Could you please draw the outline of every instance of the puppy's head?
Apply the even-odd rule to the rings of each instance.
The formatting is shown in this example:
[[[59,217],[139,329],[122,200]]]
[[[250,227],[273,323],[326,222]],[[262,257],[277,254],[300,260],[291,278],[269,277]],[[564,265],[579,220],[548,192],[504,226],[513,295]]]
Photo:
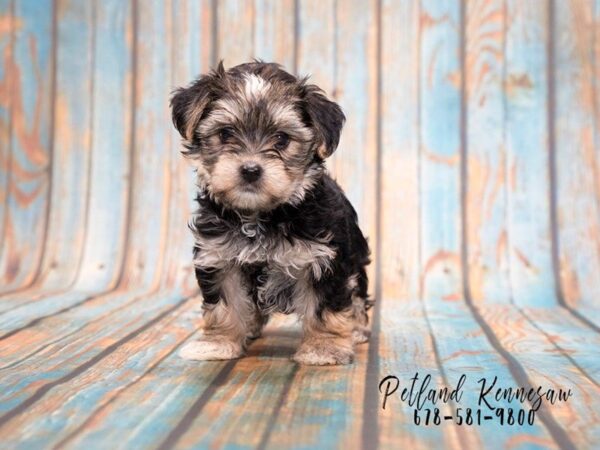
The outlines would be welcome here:
[[[193,161],[201,184],[216,200],[231,208],[248,211],[267,211],[279,205],[301,200],[320,172],[323,160],[335,151],[345,118],[339,106],[326,98],[319,88],[282,70],[278,64],[256,62],[238,65],[226,71],[222,63],[211,73],[204,75],[187,87],[176,90],[171,100],[173,123],[183,138],[184,155]]]

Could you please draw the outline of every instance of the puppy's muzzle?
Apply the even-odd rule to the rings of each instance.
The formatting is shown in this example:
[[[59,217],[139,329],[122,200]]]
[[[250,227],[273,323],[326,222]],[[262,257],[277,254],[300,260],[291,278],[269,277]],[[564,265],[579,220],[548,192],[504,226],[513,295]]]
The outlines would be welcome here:
[[[246,182],[251,183],[258,181],[261,178],[263,170],[261,166],[254,162],[247,162],[240,167],[240,173],[242,177]]]

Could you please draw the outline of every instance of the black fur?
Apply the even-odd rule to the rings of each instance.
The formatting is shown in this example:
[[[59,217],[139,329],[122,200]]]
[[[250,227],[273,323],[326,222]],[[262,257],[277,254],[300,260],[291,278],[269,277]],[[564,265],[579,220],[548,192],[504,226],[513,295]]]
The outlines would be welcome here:
[[[260,219],[262,234],[267,239],[285,239],[293,243],[294,239],[316,240],[330,232],[333,237],[329,244],[337,251],[331,267],[319,280],[313,280],[313,286],[319,298],[319,314],[326,308],[336,312],[348,308],[351,304],[353,294],[367,301],[368,296],[367,289],[368,281],[365,268],[369,263],[369,249],[367,241],[359,228],[357,214],[337,183],[324,172],[319,181],[299,205],[282,205],[270,212],[263,214]],[[199,195],[197,199],[200,213],[192,224],[194,232],[213,237],[238,233],[243,224],[243,218],[235,211],[226,209],[206,195]],[[218,271],[210,268],[197,268],[196,273],[205,301],[209,303],[215,303],[220,299],[215,287],[219,276]],[[269,272],[267,266],[252,264],[241,267],[246,275],[247,289],[257,303],[256,289],[265,282]],[[291,305],[292,297],[286,287],[275,300],[278,312],[289,312]],[[352,292],[347,287],[348,278],[354,274],[358,274],[357,285]],[[199,249],[195,247],[194,256],[198,256]],[[254,238],[247,237],[249,243]]]
[[[225,70],[222,63],[212,72],[201,77],[187,87],[176,90],[171,101],[173,123],[184,139],[185,155],[201,161],[202,167],[211,173],[224,151],[214,136],[225,126],[244,138],[240,142],[256,142],[277,132],[277,118],[270,115],[269,101],[275,100],[292,106],[297,117],[298,127],[285,130],[302,147],[293,154],[282,153],[277,156],[286,170],[293,169],[313,181],[308,190],[293,200],[279,204],[274,203],[272,209],[256,211],[242,211],[220,202],[204,184],[198,197],[199,209],[191,224],[194,233],[208,242],[212,239],[241,239],[249,249],[255,237],[241,231],[249,215],[253,215],[260,238],[273,242],[287,241],[293,244],[295,240],[321,243],[327,237],[327,246],[336,252],[327,270],[309,280],[318,297],[317,314],[327,310],[338,312],[350,308],[353,296],[361,299],[369,306],[367,291],[368,282],[365,268],[369,263],[369,250],[367,242],[359,228],[357,214],[339,186],[325,171],[323,160],[337,149],[345,117],[340,107],[326,97],[321,89],[282,70],[279,65],[257,61]],[[294,278],[278,280],[277,289],[270,291],[270,298],[259,299],[261,289],[273,274],[265,260],[241,265],[244,287],[259,309],[266,313],[272,311],[291,312],[294,308]],[[199,125],[217,106],[212,105],[220,99],[236,102],[247,102],[249,107],[232,122],[213,126],[204,134],[198,131]],[[206,303],[213,304],[227,300],[222,294],[220,286],[226,266],[220,268],[196,266],[196,275]],[[269,83],[269,95],[255,98],[240,98],[240,90],[247,74],[255,74]],[[302,140],[302,134],[294,135],[294,129],[310,129],[310,140]],[[241,144],[228,150],[242,153],[248,150]],[[194,249],[195,259],[199,259],[202,251],[198,244]]]
[[[226,72],[221,61],[215,70],[193,82],[185,88],[179,88],[175,90],[171,99],[172,117],[174,125],[182,136],[187,140],[184,144],[190,153],[200,150],[202,146],[198,136],[189,135],[185,132],[189,124],[189,112],[192,107],[199,107],[204,111],[196,119],[192,126],[196,126],[211,110],[211,103],[217,99],[228,97],[228,80],[240,80],[244,74],[257,74],[269,82],[278,81],[294,88],[285,93],[297,107],[306,125],[314,128],[317,133],[318,141],[314,145],[324,144],[326,151],[320,158],[328,157],[335,151],[338,145],[342,128],[346,119],[344,114],[338,104],[327,99],[322,90],[318,86],[307,83],[308,78],[298,79],[281,69],[280,65],[273,63],[266,63],[258,61],[244,64],[231,68]],[[269,124],[260,123],[262,118],[267,116],[263,114],[256,114],[247,118],[241,126],[255,131],[268,128]],[[265,105],[256,105],[259,110]]]

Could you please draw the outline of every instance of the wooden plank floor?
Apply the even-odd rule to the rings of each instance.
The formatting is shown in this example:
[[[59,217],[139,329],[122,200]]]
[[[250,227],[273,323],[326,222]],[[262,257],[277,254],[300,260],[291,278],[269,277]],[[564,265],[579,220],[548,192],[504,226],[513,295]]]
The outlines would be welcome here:
[[[292,317],[278,316],[250,348],[246,358],[228,362],[190,362],[177,357],[177,348],[198,335],[200,298],[173,291],[112,293],[66,310],[40,316],[32,304],[0,314],[1,343],[0,358],[0,433],[3,448],[288,448],[358,448],[439,447],[443,443],[449,448],[594,448],[600,441],[600,335],[564,309],[522,309],[515,306],[474,308],[459,302],[448,308],[383,299],[376,311],[374,339],[358,349],[356,363],[346,367],[301,367],[289,360],[300,340],[300,330]],[[449,415],[461,406],[477,409],[478,379],[498,377],[498,387],[530,386],[572,390],[573,396],[565,404],[544,405],[532,426],[501,426],[495,421],[476,426],[439,425],[415,426],[412,408],[395,395],[389,397],[384,411],[378,382],[389,374],[398,377],[405,387],[416,374],[432,376],[432,384],[455,386],[462,374],[468,376],[461,403],[440,406]],[[499,405],[521,407],[502,400]]]
[[[600,58],[600,0],[0,0],[0,448],[143,448],[305,448],[600,449]],[[201,304],[191,262],[192,237],[185,226],[192,209],[193,175],[180,156],[181,144],[169,118],[168,99],[173,87],[184,85],[224,57],[227,68],[255,57],[280,62],[291,72],[308,75],[342,106],[348,118],[339,149],[327,164],[354,204],[373,251],[369,274],[376,305],[372,312],[373,339],[358,348],[355,363],[342,367],[303,367],[289,360],[302,336],[294,317],[277,316],[242,359],[225,362],[189,362],[176,356],[179,348],[202,332]],[[523,403],[502,394],[489,402],[505,414],[502,426],[498,409],[476,424],[455,422],[491,411],[480,400],[482,378],[497,389],[571,390],[570,398],[550,404],[545,399],[532,424],[509,424],[508,408],[527,412],[535,406],[535,395]],[[403,391],[418,376],[414,393],[427,378],[427,389],[455,388],[465,376],[459,397],[433,404],[429,398],[418,411]]]

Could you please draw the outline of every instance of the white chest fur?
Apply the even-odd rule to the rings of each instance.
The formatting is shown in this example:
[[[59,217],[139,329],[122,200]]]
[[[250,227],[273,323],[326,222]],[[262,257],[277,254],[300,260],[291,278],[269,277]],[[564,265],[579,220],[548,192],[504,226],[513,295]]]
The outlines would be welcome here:
[[[272,270],[280,271],[294,278],[299,274],[309,270],[316,279],[321,278],[322,274],[330,268],[331,262],[335,257],[336,253],[334,248],[329,243],[332,237],[328,236],[318,240],[287,239],[281,235],[267,236],[263,233],[259,224],[249,222],[242,225],[238,232],[225,234],[217,237],[207,237],[199,234],[195,234],[195,243],[199,250],[194,261],[197,266],[221,269],[232,265],[265,264]]]

